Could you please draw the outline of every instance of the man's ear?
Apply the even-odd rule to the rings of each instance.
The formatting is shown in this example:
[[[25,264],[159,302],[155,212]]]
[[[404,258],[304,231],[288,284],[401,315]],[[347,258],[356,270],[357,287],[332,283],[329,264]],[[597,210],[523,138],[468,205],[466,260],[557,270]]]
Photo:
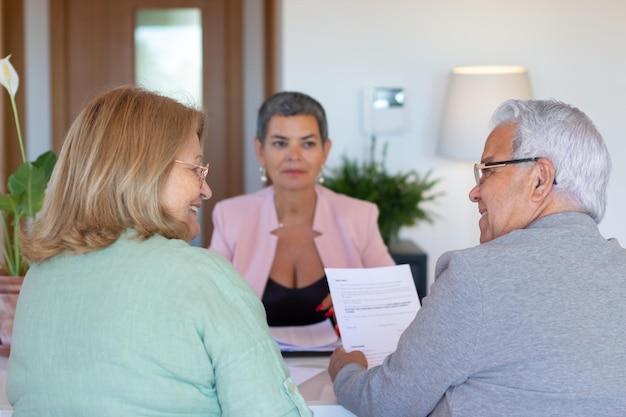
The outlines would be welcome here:
[[[544,199],[550,192],[554,184],[555,175],[555,171],[551,161],[546,158],[540,158],[535,164],[533,168],[533,173],[534,189],[532,195],[533,199]]]

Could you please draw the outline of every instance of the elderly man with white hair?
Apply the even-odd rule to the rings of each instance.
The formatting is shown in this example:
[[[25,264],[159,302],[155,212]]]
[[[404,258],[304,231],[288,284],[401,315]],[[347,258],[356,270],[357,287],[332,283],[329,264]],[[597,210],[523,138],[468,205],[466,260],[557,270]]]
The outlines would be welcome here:
[[[500,105],[492,117],[493,129],[486,141],[480,163],[473,166],[477,184],[468,195],[479,209],[480,246],[446,253],[437,262],[435,282],[413,322],[404,332],[395,351],[381,365],[369,368],[362,352],[337,349],[331,357],[329,368],[338,402],[361,417],[378,416],[625,416],[626,410],[626,252],[615,239],[603,238],[597,226],[604,214],[611,163],[608,149],[592,121],[580,110],[555,100],[509,100]]]

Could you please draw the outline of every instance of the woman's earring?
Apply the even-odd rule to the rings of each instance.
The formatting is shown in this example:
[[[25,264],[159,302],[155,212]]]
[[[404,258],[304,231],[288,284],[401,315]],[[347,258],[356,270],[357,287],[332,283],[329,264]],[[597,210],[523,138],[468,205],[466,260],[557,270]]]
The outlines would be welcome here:
[[[323,184],[325,180],[323,174],[323,170],[324,166],[322,166],[319,172],[317,177],[317,181],[319,184]]]
[[[265,184],[267,180],[267,176],[265,167],[263,166],[259,167],[259,169],[261,174],[260,177],[261,182]]]

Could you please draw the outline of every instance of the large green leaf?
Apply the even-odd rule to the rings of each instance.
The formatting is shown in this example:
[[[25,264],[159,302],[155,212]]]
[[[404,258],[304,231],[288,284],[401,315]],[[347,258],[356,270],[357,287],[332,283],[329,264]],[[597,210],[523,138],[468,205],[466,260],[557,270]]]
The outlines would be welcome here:
[[[17,212],[17,204],[14,197],[9,194],[2,194],[0,197],[0,211],[14,216]]]
[[[7,184],[9,193],[0,195],[0,210],[2,214],[2,223],[4,227],[4,233],[2,245],[2,250],[5,261],[0,268],[11,275],[19,275],[24,273],[29,266],[22,257],[19,245],[19,238],[17,231],[22,221],[27,217],[35,218],[37,214],[42,208],[45,197],[46,188],[56,162],[56,155],[50,150],[41,155],[33,162],[26,162],[19,166],[9,177]]]
[[[8,184],[8,189],[18,203],[18,213],[21,209],[28,216],[34,218],[36,214],[40,209],[42,204],[47,183],[46,174],[42,168],[37,167],[31,162],[25,162],[17,168],[17,170],[9,177]]]
[[[56,162],[56,156],[52,151],[48,151],[38,157],[35,162],[26,162],[19,166],[10,176],[8,182],[8,187],[10,194],[4,202],[0,201],[0,209],[15,214],[22,212],[29,217],[34,218],[43,205],[46,187]]]
[[[44,173],[46,184],[51,176],[53,170],[56,163],[57,157],[53,151],[47,151],[39,156],[33,164],[37,167],[42,169]]]

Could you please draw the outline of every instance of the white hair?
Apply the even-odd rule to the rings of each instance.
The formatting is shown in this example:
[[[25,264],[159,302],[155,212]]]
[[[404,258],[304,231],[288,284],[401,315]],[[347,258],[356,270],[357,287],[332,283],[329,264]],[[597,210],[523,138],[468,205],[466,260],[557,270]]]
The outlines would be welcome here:
[[[599,223],[604,215],[606,207],[606,191],[611,169],[611,160],[608,150],[602,137],[591,120],[580,110],[567,104],[554,100],[507,100],[498,107],[492,116],[491,123],[493,127],[504,124],[514,124],[517,128],[512,140],[512,159],[538,157],[544,157],[550,160],[555,168],[555,192],[568,196],[574,203]]]

